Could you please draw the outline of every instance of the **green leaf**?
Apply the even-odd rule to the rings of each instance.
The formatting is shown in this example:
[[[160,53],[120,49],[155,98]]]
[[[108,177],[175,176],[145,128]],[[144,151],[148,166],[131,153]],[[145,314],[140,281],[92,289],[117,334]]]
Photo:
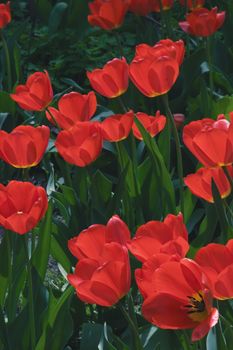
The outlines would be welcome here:
[[[62,20],[64,17],[68,7],[68,4],[64,2],[57,2],[59,3],[55,4],[50,14],[49,19],[48,25],[49,33],[51,34],[56,32],[61,24]]]
[[[10,95],[6,92],[4,91],[0,91],[0,113],[12,113],[12,115],[15,111],[16,104],[15,103],[10,97]]]
[[[175,199],[175,195],[173,186],[170,175],[167,169],[162,156],[157,145],[155,141],[147,132],[143,126],[136,117],[134,120],[142,135],[150,156],[156,174],[159,182],[160,195],[162,199],[164,212],[165,210],[164,217],[168,213],[176,213]]]
[[[46,273],[48,262],[50,251],[51,232],[52,228],[52,216],[53,208],[51,203],[50,201],[45,218],[39,228],[38,237],[38,244],[34,253],[32,257],[32,261],[33,265],[37,271],[42,281],[43,281]]]

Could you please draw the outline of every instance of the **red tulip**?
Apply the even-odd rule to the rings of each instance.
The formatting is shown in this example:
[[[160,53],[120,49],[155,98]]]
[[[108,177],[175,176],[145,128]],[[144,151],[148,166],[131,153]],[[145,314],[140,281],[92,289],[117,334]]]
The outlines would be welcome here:
[[[221,244],[212,243],[200,249],[197,253],[195,257],[195,261],[201,266],[211,282],[214,295],[215,298],[220,299],[233,299],[233,240],[229,240],[225,246]]]
[[[132,254],[139,260],[143,262],[147,260],[154,255],[159,253],[163,253],[173,255],[179,255],[180,257],[184,257],[189,249],[188,238],[187,230],[183,222],[183,217],[181,213],[177,216],[170,214],[165,218],[164,222],[154,221],[150,221],[145,224],[140,226],[137,231],[135,235],[127,245]]]
[[[45,109],[51,102],[53,98],[53,92],[49,76],[47,71],[43,72],[37,72],[29,76],[27,80],[25,85],[18,85],[16,88],[15,93],[10,95],[13,100],[18,103],[21,108],[30,111],[41,111]]]
[[[203,7],[205,3],[205,0],[187,0],[187,5],[190,10],[194,10],[192,9]],[[179,0],[181,5],[185,6],[186,2],[185,0]]]
[[[5,4],[0,4],[0,29],[3,29],[7,24],[11,22],[11,16],[10,3],[9,1]]]
[[[156,136],[158,133],[164,129],[166,122],[166,117],[162,115],[160,115],[160,111],[157,111],[155,116],[150,116],[144,113],[140,112],[136,113],[137,118],[151,136],[152,137]],[[140,140],[144,140],[137,126],[134,121],[134,123],[132,129],[135,137]]]
[[[128,228],[126,224],[120,219],[118,215],[113,215],[109,220],[106,226],[104,225],[95,224],[84,230],[77,236],[73,238],[68,241],[68,245],[69,249],[74,256],[79,260],[87,258],[97,259],[101,252],[103,246],[107,243],[115,242],[121,244],[122,246],[126,246],[126,242],[130,240],[130,233]]]
[[[163,11],[168,10],[173,6],[174,0],[158,0],[153,0],[152,3],[152,11],[159,12],[161,11],[161,6]],[[160,2],[160,1],[161,1],[161,5]]]
[[[183,130],[183,140],[185,144],[188,148],[201,163],[206,167],[223,166],[229,165],[233,163],[233,129],[232,122],[230,123],[223,115],[219,115],[217,121],[212,119],[204,118],[204,119],[192,122],[185,126]]]
[[[90,25],[99,27],[105,30],[111,30],[117,28],[121,26],[124,20],[125,15],[128,10],[130,4],[130,0],[94,0],[93,2],[88,4],[91,13],[88,17],[88,21]]]
[[[14,129],[10,134],[2,130],[0,132],[0,158],[6,162],[14,167],[19,168],[27,168],[35,166],[40,162],[46,150],[48,144],[50,133],[50,129],[46,126],[39,126],[37,127],[20,125]]]
[[[207,335],[209,331],[218,321],[219,314],[217,309],[212,307],[212,291],[207,279],[200,266],[193,261],[188,259],[183,259],[179,261],[171,261],[163,264],[153,273],[153,284],[158,289],[146,298],[142,306],[142,314],[148,321],[160,328],[165,329],[193,329],[192,336],[192,341],[197,341]]]
[[[153,97],[165,94],[169,91],[174,84],[179,74],[179,66],[183,59],[184,49],[182,41],[178,42],[173,42],[169,39],[158,42],[153,48],[143,43],[136,47],[136,53],[135,57],[129,66],[129,74],[132,81],[143,94],[149,97]]]
[[[111,306],[118,302],[129,291],[131,279],[129,259],[127,249],[123,246],[115,242],[105,243],[102,248],[99,257],[94,259],[90,258],[81,259],[76,266],[74,274],[70,274],[67,276],[70,284],[74,286],[78,296],[82,301],[93,304],[97,304],[103,306]]]
[[[106,97],[111,98],[115,98],[123,94],[127,90],[128,86],[128,65],[124,57],[121,59],[115,58],[110,61],[101,69],[96,69],[91,72],[87,72],[87,76],[93,89],[97,91],[100,94]]]
[[[189,34],[196,36],[206,37],[210,36],[216,32],[223,24],[225,19],[225,11],[223,11],[219,13],[217,13],[217,7],[215,7],[210,10],[209,10],[205,8],[199,8],[195,9],[190,13],[186,15],[186,21],[180,22],[179,23],[180,26],[182,30]]]
[[[97,105],[96,97],[94,92],[90,92],[85,95],[75,92],[70,93],[66,94],[61,97],[58,103],[58,110],[52,107],[48,108],[49,112],[46,111],[46,116],[49,121],[54,125],[54,121],[50,114],[52,114],[56,122],[60,128],[64,129],[68,129],[72,127],[78,123],[78,122],[87,121],[93,116],[96,111]]]
[[[132,127],[134,115],[132,111],[127,113],[123,114],[118,114],[107,117],[101,124],[102,133],[104,140],[106,140],[112,142],[118,142],[128,137]]]
[[[149,13],[153,11],[152,6],[152,4],[153,0],[131,0],[130,6],[129,7],[129,11],[130,11],[136,14],[141,16],[145,16],[149,14]]]
[[[212,180],[216,184],[221,198],[227,197],[231,192],[231,186],[222,168],[201,168],[194,174],[190,174],[184,178],[184,182],[188,187],[193,194],[209,202],[213,203],[214,201],[212,190]]]
[[[80,260],[77,265],[74,274],[68,275],[68,280],[75,288],[78,296],[82,301],[96,304],[104,306],[111,306],[120,300],[130,289],[130,269],[129,260],[126,243],[130,238],[130,233],[126,224],[115,214],[108,222],[107,225],[91,225],[88,229],[84,230],[77,236],[68,241],[68,246],[72,254]]]
[[[178,129],[182,127],[185,119],[185,116],[184,115],[180,113],[175,113],[177,114],[173,114],[174,119],[177,130]]]
[[[180,261],[181,259],[180,255],[174,254],[172,255],[163,253],[159,253],[154,255],[147,260],[143,263],[142,268],[139,268],[135,270],[135,279],[140,292],[142,295],[144,299],[145,299],[153,294],[157,291],[157,286],[155,282],[154,284],[154,275],[159,267],[163,264],[168,262],[169,261]]]
[[[175,42],[170,39],[163,39],[153,46],[149,46],[148,44],[140,44],[136,46],[136,52],[135,59],[138,58],[143,58],[149,56],[168,56],[175,59],[179,65],[181,65],[183,61],[185,52],[184,42],[181,40]]]
[[[28,182],[12,181],[6,186],[0,185],[0,223],[4,228],[15,232],[20,234],[24,234],[28,232],[35,227],[45,214],[47,210],[48,205],[48,201],[46,193],[44,189],[39,186],[35,186],[31,183]]]
[[[98,157],[101,152],[102,148],[102,142],[103,142],[100,128],[98,123],[82,122],[72,128],[68,130],[63,130],[59,133],[55,142],[55,145],[59,153],[68,163],[83,167],[93,162]]]

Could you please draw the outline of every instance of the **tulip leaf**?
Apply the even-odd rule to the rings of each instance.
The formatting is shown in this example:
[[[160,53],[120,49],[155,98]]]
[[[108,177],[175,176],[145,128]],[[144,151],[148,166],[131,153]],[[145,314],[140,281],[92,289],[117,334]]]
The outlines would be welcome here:
[[[62,20],[64,17],[68,7],[68,4],[64,2],[57,2],[59,3],[55,4],[50,14],[49,19],[48,25],[49,33],[51,33],[51,34],[56,32],[61,24]]]
[[[137,118],[135,118],[135,122],[143,137],[143,139],[149,152],[154,169],[159,183],[160,195],[162,199],[163,204],[162,208],[165,210],[164,217],[168,213],[176,213],[175,199],[175,195],[173,186],[170,175],[167,169],[162,156],[157,145],[155,140],[151,137]]]
[[[43,281],[46,273],[48,262],[50,251],[51,234],[52,228],[52,216],[53,208],[51,202],[50,202],[48,206],[47,212],[45,217],[39,228],[38,237],[38,243],[35,251],[32,258],[33,265],[37,271],[42,281]]]
[[[112,332],[110,327],[109,326],[105,326],[105,330],[104,331],[104,326],[100,324],[94,324],[84,323],[82,327],[82,337],[81,341],[80,350],[92,350],[97,348],[101,350],[116,349],[113,347],[109,347],[109,343],[112,346],[111,341],[112,343]],[[107,340],[105,337],[106,333],[107,335]]]
[[[9,94],[8,93],[4,91],[0,91],[0,113],[14,113],[15,111],[16,106],[15,102],[11,99]]]
[[[48,307],[45,313],[44,312],[42,323],[43,321],[42,331],[41,335],[37,343],[35,350],[40,350],[49,349],[53,350],[62,349],[66,345],[67,341],[71,335],[73,328],[69,310],[70,307],[71,297],[73,293],[73,287],[70,286],[65,290],[59,298],[55,298],[51,290],[49,296],[49,300]]]

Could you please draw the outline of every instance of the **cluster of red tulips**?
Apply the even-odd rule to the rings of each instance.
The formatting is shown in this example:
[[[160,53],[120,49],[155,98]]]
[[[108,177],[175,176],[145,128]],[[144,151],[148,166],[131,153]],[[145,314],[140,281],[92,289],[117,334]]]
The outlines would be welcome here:
[[[51,138],[59,154],[67,163],[80,167],[85,167],[94,162],[101,154],[104,142],[112,142],[117,143],[133,135],[135,142],[142,142],[146,136],[152,138],[164,131],[167,124],[176,141],[177,165],[181,187],[184,183],[194,195],[210,203],[215,203],[216,195],[223,200],[231,194],[233,173],[233,111],[229,116],[221,114],[215,119],[205,118],[191,122],[183,127],[183,143],[201,165],[195,173],[184,176],[182,172],[182,160],[178,130],[183,125],[184,117],[179,115],[170,115],[167,95],[178,79],[185,54],[185,45],[182,40],[174,41],[168,38],[159,41],[152,46],[142,43],[136,46],[135,55],[132,61],[128,63],[124,57],[114,58],[106,63],[103,67],[87,72],[87,77],[93,90],[86,94],[68,92],[55,101],[52,86],[48,72],[35,72],[28,77],[24,85],[17,85],[10,97],[21,109],[34,113],[39,112],[47,117],[50,126],[19,125],[10,132],[0,130],[0,159],[12,166],[26,170],[40,164]],[[226,244],[211,243],[199,249],[193,259],[189,258],[188,232],[183,220],[184,211],[181,204],[176,214],[169,214],[161,221],[151,220],[138,227],[133,235],[126,223],[117,215],[112,216],[106,225],[96,224],[90,226],[68,241],[68,247],[73,256],[78,259],[74,272],[67,275],[68,282],[75,288],[78,297],[82,302],[108,307],[116,304],[131,290],[131,259],[138,260],[142,267],[134,270],[134,277],[143,300],[141,312],[144,318],[159,328],[168,329],[192,329],[192,341],[200,340],[217,324],[219,317],[216,300],[233,299],[233,239],[228,240]],[[44,216],[48,207],[48,197],[43,187],[34,185],[29,182],[12,180],[5,186],[0,184],[0,224],[6,229],[22,235],[31,231]],[[95,0],[89,3],[90,13],[88,17],[89,24],[110,31],[121,26],[128,11],[140,16],[147,16],[153,12],[163,12],[172,8],[173,0]],[[158,109],[151,116],[143,111],[133,111],[122,99],[125,110],[123,114],[113,114],[100,121],[95,119],[98,94],[108,99],[120,100],[129,87],[129,81],[145,96],[151,98],[162,96],[166,109],[165,116]],[[180,6],[187,6],[186,20],[179,23],[180,28],[188,35],[203,37],[211,36],[222,26],[225,18],[225,12],[218,12],[216,8],[208,9],[203,7],[205,0],[179,0]],[[0,29],[4,28],[11,20],[10,3],[0,5]]]

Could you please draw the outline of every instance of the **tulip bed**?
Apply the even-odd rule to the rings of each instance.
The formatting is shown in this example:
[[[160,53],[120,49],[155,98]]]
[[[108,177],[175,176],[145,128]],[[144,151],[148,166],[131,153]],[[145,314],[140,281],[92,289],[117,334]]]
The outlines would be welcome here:
[[[14,0],[0,3],[0,208],[0,350],[190,350],[231,350],[233,341],[233,193],[233,0],[62,0],[41,0],[33,1]]]

